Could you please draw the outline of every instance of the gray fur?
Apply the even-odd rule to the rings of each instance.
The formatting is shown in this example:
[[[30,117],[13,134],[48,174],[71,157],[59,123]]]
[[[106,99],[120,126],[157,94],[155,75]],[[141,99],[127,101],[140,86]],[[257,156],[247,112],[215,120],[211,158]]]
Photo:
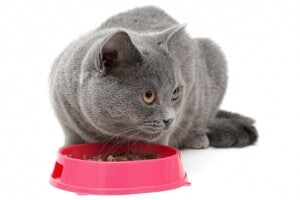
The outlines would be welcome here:
[[[181,148],[207,148],[210,144],[217,147],[244,146],[254,143],[258,136],[251,120],[243,116],[222,111],[219,112],[219,107],[225,92],[227,83],[226,62],[223,54],[218,46],[210,40],[198,38],[192,39],[184,30],[184,25],[181,25],[159,8],[148,6],[150,7],[137,8],[111,17],[98,28],[78,39],[68,46],[56,60],[53,66],[50,77],[50,88],[52,104],[65,133],[65,145],[88,142],[95,142],[139,140],[161,143]],[[152,105],[145,104],[141,98],[141,93],[148,89],[156,89],[157,99]],[[172,93],[179,86],[179,97],[176,101],[171,101]],[[170,124],[164,123],[169,120]],[[226,136],[222,137],[224,131]]]

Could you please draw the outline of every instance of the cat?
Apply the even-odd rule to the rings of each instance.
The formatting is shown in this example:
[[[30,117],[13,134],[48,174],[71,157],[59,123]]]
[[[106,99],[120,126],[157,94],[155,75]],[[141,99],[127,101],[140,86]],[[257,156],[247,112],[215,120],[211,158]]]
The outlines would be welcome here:
[[[226,60],[219,46],[209,39],[199,38],[192,38],[186,33],[184,24],[180,24],[163,10],[154,6],[147,6],[133,9],[113,16],[108,19],[99,27],[86,34],[70,44],[58,57],[54,63],[50,75],[50,95],[53,108],[65,134],[65,145],[69,145],[82,143],[105,142],[147,141],[172,146],[178,148],[190,148],[201,149],[209,147],[244,147],[255,143],[258,137],[253,119],[234,113],[220,110],[219,106],[224,96],[227,84]]]

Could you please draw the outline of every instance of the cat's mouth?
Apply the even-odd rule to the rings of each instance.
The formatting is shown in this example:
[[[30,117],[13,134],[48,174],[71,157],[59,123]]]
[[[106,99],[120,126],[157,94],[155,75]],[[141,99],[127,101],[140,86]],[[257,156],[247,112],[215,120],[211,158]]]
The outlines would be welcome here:
[[[144,141],[151,142],[155,141],[160,138],[163,133],[161,132],[164,131],[160,128],[152,127],[147,127],[143,126],[138,128],[133,132],[130,132],[122,134],[122,136],[129,139],[129,140],[133,140]]]
[[[144,124],[138,128],[139,131],[137,136],[139,139],[149,141],[149,142],[154,141],[158,139],[162,136],[163,132],[165,129],[165,127],[161,125],[157,124],[153,125],[154,124],[148,125],[150,124]]]
[[[160,139],[161,133],[162,132],[145,132],[141,131],[137,136],[137,139],[142,140],[149,141],[149,142],[157,140],[159,137]]]
[[[171,126],[167,126],[163,123],[159,121],[146,121],[137,126],[130,128],[126,128],[116,134],[117,135],[124,139],[135,141],[141,141],[154,142],[159,140],[163,135],[167,134],[167,133]]]

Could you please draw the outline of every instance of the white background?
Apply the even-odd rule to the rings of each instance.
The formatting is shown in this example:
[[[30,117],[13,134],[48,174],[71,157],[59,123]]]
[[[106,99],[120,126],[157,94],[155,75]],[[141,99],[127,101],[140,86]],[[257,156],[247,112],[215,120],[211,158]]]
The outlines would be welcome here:
[[[116,1],[112,0],[104,1],[1,1],[0,6],[0,150],[0,199],[139,199],[170,199],[178,197],[182,199],[290,199],[300,199],[300,135],[299,128],[300,120],[299,91],[300,79],[300,1],[279,0],[266,1],[259,0],[243,1],[239,0],[225,1],[210,0],[194,1]],[[48,76],[53,60],[69,42],[96,27],[108,17],[119,12],[138,6],[150,4],[160,6],[181,23],[187,23],[187,32],[194,37],[210,37],[220,45],[226,54],[229,66],[229,86],[222,107],[228,110],[239,112],[255,118],[260,135],[259,142],[254,146],[241,149],[227,149],[185,150],[181,152],[183,165],[193,186],[162,192],[120,196],[81,196],[54,188],[48,182],[56,157],[57,150],[63,143],[63,134],[51,108],[48,95]]]

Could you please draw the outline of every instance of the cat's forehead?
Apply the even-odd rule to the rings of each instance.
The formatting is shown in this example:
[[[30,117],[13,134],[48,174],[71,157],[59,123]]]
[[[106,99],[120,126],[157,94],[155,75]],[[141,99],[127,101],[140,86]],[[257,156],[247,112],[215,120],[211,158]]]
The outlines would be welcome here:
[[[160,47],[160,45],[155,38],[150,37],[146,36],[142,37],[132,37],[134,44],[137,48],[142,58],[137,62],[133,61],[133,65],[128,72],[126,80],[133,85],[147,87],[153,86],[158,87],[166,87],[173,86],[176,81],[176,68],[173,63],[174,63],[172,58],[164,49]]]
[[[141,63],[140,63],[135,67],[134,68],[134,72],[129,76],[135,76],[133,77],[128,77],[131,81],[140,86],[147,87],[157,87],[155,88],[164,87],[169,87],[174,85],[175,83],[175,71],[170,58],[166,56],[162,56],[156,53],[152,54],[148,51],[147,53],[143,52],[143,58]]]
[[[142,61],[142,67],[145,72],[150,72],[148,73],[155,72],[168,72],[173,71],[172,64],[173,64],[172,57],[162,48],[160,46],[155,39],[151,38],[149,39],[145,40],[144,39],[143,47],[142,45],[139,49],[141,53],[143,58]]]

